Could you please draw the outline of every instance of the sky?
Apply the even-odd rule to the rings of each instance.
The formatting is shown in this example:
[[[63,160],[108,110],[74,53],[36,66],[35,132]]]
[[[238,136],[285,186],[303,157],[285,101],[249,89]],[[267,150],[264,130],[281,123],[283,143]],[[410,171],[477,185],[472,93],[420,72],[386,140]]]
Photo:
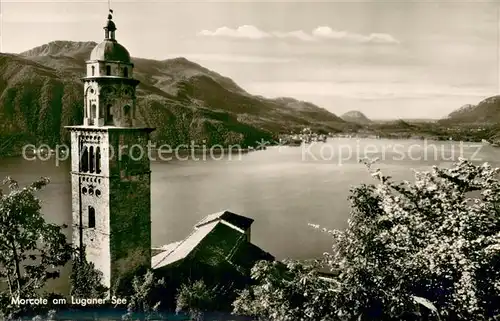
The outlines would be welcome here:
[[[440,118],[466,104],[474,104],[499,92],[500,67],[499,62],[499,24],[500,2],[486,1],[310,1],[162,1],[116,1],[110,1],[117,27],[116,38],[134,57],[164,59],[182,56],[232,79],[248,92],[272,98],[284,96],[309,101],[338,115],[351,110],[359,110],[374,119],[419,118]],[[1,52],[18,53],[54,40],[101,41],[108,8],[107,1],[53,1],[1,0]]]

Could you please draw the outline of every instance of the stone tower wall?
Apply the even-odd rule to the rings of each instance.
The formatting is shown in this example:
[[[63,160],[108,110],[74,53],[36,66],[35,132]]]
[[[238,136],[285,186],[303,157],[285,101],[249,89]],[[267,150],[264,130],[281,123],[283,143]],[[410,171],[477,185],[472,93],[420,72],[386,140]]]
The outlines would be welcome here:
[[[136,83],[118,79],[102,79],[96,78],[85,82],[84,90],[85,94],[84,115],[84,125],[130,127],[134,126],[135,112],[135,91]]]
[[[151,267],[151,222],[150,165],[147,149],[149,138],[149,131],[142,129],[117,129],[109,128],[109,142],[116,150],[120,150],[110,162],[110,190],[109,205],[111,209],[110,226],[111,272],[113,283],[120,279],[125,279],[133,272]]]
[[[105,125],[121,127],[132,127],[135,116],[135,85],[124,82],[118,82],[111,84],[101,84],[99,90],[99,106],[103,113],[102,117],[103,117]]]
[[[84,121],[82,126],[69,126],[71,133],[71,159],[73,242],[75,246],[85,246],[87,260],[94,263],[96,268],[103,273],[103,285],[112,288],[118,280],[138,270],[151,267],[150,161],[147,149],[151,129],[135,127],[135,91],[139,81],[133,78],[133,65],[126,49],[114,42],[109,44],[108,30],[113,33],[116,28],[109,14],[105,36],[105,51],[96,50],[91,53],[91,60],[87,61],[87,75],[83,78],[84,84]],[[107,61],[108,57],[123,61]],[[145,154],[136,156],[141,150]]]
[[[79,246],[85,245],[87,261],[94,263],[96,268],[103,272],[103,284],[109,287],[111,278],[110,265],[111,259],[109,244],[110,224],[109,220],[110,216],[109,199],[109,182],[108,175],[109,171],[108,162],[108,135],[107,131],[89,127],[72,131],[71,143],[72,147],[72,198],[73,220],[73,244]],[[82,171],[81,165],[83,158],[83,147],[93,147],[95,151],[99,147],[101,156],[100,159],[100,173],[97,172],[95,167],[92,173],[90,170]],[[94,208],[95,218],[95,225],[90,227],[89,214],[89,207]]]
[[[73,244],[78,246],[85,245],[87,261],[94,263],[96,268],[103,273],[103,284],[110,288],[120,279],[124,278],[138,270],[150,268],[151,262],[151,228],[150,161],[148,154],[149,129],[137,128],[93,127],[80,127],[71,131],[72,142],[72,190]],[[99,146],[101,153],[100,173],[85,171],[81,168],[83,148],[91,146],[95,149]],[[95,227],[89,226],[89,207],[93,207],[95,214]]]

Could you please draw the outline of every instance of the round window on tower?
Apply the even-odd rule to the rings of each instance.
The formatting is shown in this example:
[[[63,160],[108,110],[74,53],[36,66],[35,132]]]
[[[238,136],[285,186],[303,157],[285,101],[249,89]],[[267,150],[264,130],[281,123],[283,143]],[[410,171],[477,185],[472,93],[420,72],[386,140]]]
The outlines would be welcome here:
[[[88,188],[84,187],[82,189],[82,194],[85,194],[83,195],[87,194],[87,189]]]
[[[91,187],[88,192],[90,194],[88,195],[93,195],[94,193],[93,189]]]
[[[97,189],[95,192],[95,195],[98,197],[102,196],[101,195],[101,191]]]

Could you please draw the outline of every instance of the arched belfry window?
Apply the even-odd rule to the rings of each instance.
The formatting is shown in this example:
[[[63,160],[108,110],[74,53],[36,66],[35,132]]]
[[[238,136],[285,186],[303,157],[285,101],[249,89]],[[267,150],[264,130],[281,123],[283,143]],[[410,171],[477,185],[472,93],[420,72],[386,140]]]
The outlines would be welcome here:
[[[95,165],[95,159],[94,148],[92,145],[89,149],[89,169],[90,173],[94,173]]]
[[[96,224],[96,216],[94,207],[90,206],[88,208],[88,227],[91,228],[95,228]]]
[[[106,66],[106,75],[111,75],[111,66]]]
[[[101,173],[101,154],[100,147],[96,147],[96,173],[99,174]]]
[[[113,119],[112,106],[111,104],[108,104],[106,108],[106,122],[107,120],[108,124],[112,124],[113,123]]]
[[[91,66],[91,75],[94,76],[95,74],[95,66]]]
[[[126,67],[124,67],[123,71],[123,75],[124,77],[128,77],[128,68]]]
[[[96,104],[92,104],[91,107],[91,113],[90,117],[93,121],[96,118],[97,114],[97,108]]]
[[[89,158],[88,154],[88,150],[86,146],[85,147],[84,145],[83,150],[80,160],[81,170],[83,172],[87,172],[88,170],[88,162]]]
[[[127,118],[130,114],[130,111],[131,107],[129,105],[125,105],[123,109],[124,113],[124,114]]]

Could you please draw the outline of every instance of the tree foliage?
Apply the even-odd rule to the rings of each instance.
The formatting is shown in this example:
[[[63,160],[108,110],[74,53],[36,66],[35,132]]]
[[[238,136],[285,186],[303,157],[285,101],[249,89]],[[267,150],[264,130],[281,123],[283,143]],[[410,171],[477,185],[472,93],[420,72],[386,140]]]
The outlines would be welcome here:
[[[293,265],[287,267],[288,279],[277,275],[277,269],[263,263],[254,267],[253,276],[257,284],[241,294],[236,307],[246,306],[247,311],[274,320],[413,320],[439,318],[449,320],[485,320],[500,314],[500,184],[497,170],[486,164],[478,166],[462,159],[451,168],[443,169],[435,167],[429,172],[415,172],[415,182],[396,183],[367,163],[377,184],[357,186],[353,189],[350,198],[352,210],[348,226],[344,231],[324,231],[332,235],[333,241],[332,251],[324,257],[322,264],[331,270],[328,296],[324,296],[324,288],[315,286],[303,288],[304,276],[308,275],[315,280],[319,277]],[[302,308],[311,310],[313,314],[299,314]]]
[[[333,280],[321,277],[318,271],[319,267],[317,263],[305,264],[291,260],[282,262],[259,261],[254,267],[251,274],[257,285],[251,287],[242,291],[233,304],[235,313],[259,318],[259,320],[277,320],[284,321],[307,320],[332,320],[331,303],[338,290]]]
[[[152,315],[158,311],[159,306],[161,303],[158,299],[158,291],[165,287],[165,283],[164,279],[157,279],[152,271],[148,270],[144,276],[134,276],[132,283],[132,294],[128,299],[128,313],[122,317],[125,320],[132,320],[135,313],[138,314],[140,319],[149,319]]]
[[[16,297],[25,298],[35,297],[37,291],[43,287],[48,279],[58,277],[60,270],[71,258],[71,248],[62,232],[63,226],[47,223],[40,212],[41,206],[35,192],[48,184],[49,180],[44,178],[34,182],[28,186],[21,188],[15,180],[7,177],[2,184],[7,187],[7,191],[0,190],[0,280],[6,281],[8,291],[1,296],[5,302],[0,302],[1,312],[10,313],[20,310],[24,308],[11,305],[11,299]]]
[[[176,312],[187,312],[193,320],[199,321],[204,320],[204,316],[205,312],[210,311],[213,306],[217,296],[217,288],[208,287],[202,279],[194,282],[190,282],[182,285],[179,289],[176,300]]]
[[[105,298],[108,289],[102,284],[102,272],[96,269],[93,263],[87,261],[84,248],[76,248],[73,258],[72,271],[70,278],[70,283],[71,287],[70,294],[75,297],[82,298]]]

